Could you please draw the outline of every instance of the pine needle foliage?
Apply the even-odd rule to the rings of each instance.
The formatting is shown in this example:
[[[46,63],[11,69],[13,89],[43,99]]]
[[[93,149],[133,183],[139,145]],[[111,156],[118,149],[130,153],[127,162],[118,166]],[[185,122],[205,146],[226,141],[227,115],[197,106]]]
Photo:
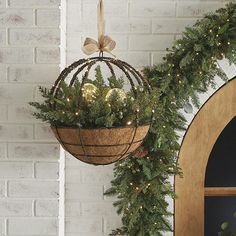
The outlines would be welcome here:
[[[158,92],[154,91],[150,93],[142,86],[140,85],[136,87],[137,96],[136,98],[133,89],[125,92],[124,87],[124,79],[113,76],[108,79],[108,85],[103,77],[100,66],[95,68],[95,80],[87,79],[82,87],[80,82],[76,81],[73,86],[69,86],[66,82],[61,82],[59,86],[59,90],[56,96],[51,93],[49,89],[41,87],[39,89],[45,101],[43,103],[35,102],[30,103],[37,111],[33,114],[36,118],[49,123],[53,126],[64,127],[69,127],[96,128],[107,127],[107,128],[131,125],[135,125],[137,120],[137,110],[139,110],[138,115],[138,122],[140,125],[150,123],[154,107],[158,96]]]
[[[236,62],[236,3],[229,3],[226,7],[218,10],[214,13],[210,13],[200,20],[192,27],[188,27],[184,32],[182,38],[176,41],[171,49],[166,49],[168,51],[163,63],[154,67],[145,69],[145,74],[151,83],[160,93],[152,127],[146,140],[144,145],[148,149],[149,153],[145,158],[141,159],[130,158],[117,164],[114,169],[114,180],[112,180],[112,186],[105,194],[109,196],[116,196],[118,200],[113,204],[117,209],[118,214],[122,214],[122,221],[123,225],[120,229],[113,230],[110,236],[122,235],[137,236],[158,236],[165,235],[165,232],[173,230],[168,219],[171,214],[168,210],[167,197],[175,198],[175,194],[169,180],[171,176],[182,174],[177,164],[177,154],[179,150],[178,137],[177,131],[185,128],[185,120],[179,111],[186,103],[191,102],[197,107],[199,106],[198,94],[206,92],[210,86],[215,87],[214,78],[217,74],[227,82],[227,78],[223,71],[217,66],[217,61],[226,58],[232,63]]]

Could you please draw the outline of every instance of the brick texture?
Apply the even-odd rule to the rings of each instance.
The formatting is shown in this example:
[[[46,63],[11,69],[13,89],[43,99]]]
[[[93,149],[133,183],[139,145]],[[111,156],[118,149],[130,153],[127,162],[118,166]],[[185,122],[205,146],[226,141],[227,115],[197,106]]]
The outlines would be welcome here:
[[[38,85],[51,86],[59,72],[60,54],[59,46],[60,42],[60,34],[59,27],[60,21],[59,0],[0,0],[0,108],[1,112],[0,121],[0,235],[9,236],[59,236],[58,215],[59,206],[58,202],[59,192],[59,178],[59,149],[48,125],[42,124],[30,116],[31,108],[26,104],[30,101],[41,99],[37,90]],[[109,0],[105,4],[106,24],[107,34],[112,36],[118,42],[114,54],[140,69],[144,66],[160,63],[165,52],[165,48],[170,46],[175,38],[179,37],[185,26],[190,26],[207,12],[223,6],[228,1],[218,0],[118,0]],[[60,236],[106,236],[112,229],[121,226],[120,218],[116,214],[112,204],[113,199],[104,197],[103,193],[110,185],[113,173],[113,166],[95,167],[84,164],[67,154],[66,160],[65,177],[65,208],[65,234]],[[66,18],[67,26],[66,39],[60,47],[66,49],[66,65],[84,56],[81,52],[81,44],[87,36],[96,37],[96,8],[97,0],[67,0]],[[221,62],[221,66],[225,68],[228,76],[232,76],[232,71],[236,71],[225,62]],[[187,115],[187,121],[191,121],[197,111],[193,109],[193,113]],[[210,91],[200,100],[204,102],[214,91]],[[220,79],[216,78],[218,86],[222,85]],[[170,209],[174,208],[170,201]]]
[[[58,236],[58,204],[59,190],[58,177],[59,165],[58,161],[59,155],[59,145],[52,141],[50,132],[43,129],[39,122],[32,117],[32,109],[28,104],[28,102],[35,100],[38,95],[37,88],[40,85],[51,85],[57,77],[59,72],[59,47],[60,41],[59,18],[59,8],[60,0],[0,0],[0,121],[0,235],[32,236],[36,235],[45,236]]]

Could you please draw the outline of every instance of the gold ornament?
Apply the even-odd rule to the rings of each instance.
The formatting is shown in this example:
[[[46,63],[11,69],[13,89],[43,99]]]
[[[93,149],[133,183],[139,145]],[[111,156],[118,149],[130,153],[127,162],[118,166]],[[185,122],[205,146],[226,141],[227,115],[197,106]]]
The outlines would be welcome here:
[[[116,88],[112,88],[114,89],[110,89],[107,94],[105,98],[106,101],[109,101],[114,94],[117,94],[119,99],[120,99],[120,101],[124,102],[124,101],[126,98],[126,94],[124,90],[122,89]]]
[[[98,88],[94,85],[90,83],[85,83],[82,89],[83,92],[82,95],[87,102],[93,102],[95,100],[97,91],[98,91]]]

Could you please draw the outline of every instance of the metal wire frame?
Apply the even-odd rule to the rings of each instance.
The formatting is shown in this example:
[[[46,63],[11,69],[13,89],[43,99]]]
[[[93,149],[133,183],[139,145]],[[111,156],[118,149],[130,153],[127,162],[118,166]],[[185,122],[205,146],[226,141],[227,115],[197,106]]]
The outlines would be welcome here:
[[[94,65],[100,62],[104,62],[110,71],[112,76],[116,76],[113,67],[114,66],[120,69],[125,75],[129,82],[135,98],[137,98],[137,92],[132,76],[136,80],[137,84],[143,86],[151,94],[151,87],[146,79],[142,75],[142,74],[126,62],[114,58],[99,56],[100,57],[95,57],[87,59],[81,59],[75,62],[68,67],[63,70],[54,84],[50,91],[51,95],[55,96],[56,98],[60,89],[60,83],[65,80],[72,71],[76,70],[72,77],[71,82],[70,80],[69,86],[73,86],[75,82],[79,78],[77,76],[85,70],[86,70],[82,77],[78,100],[79,100],[78,105],[78,109],[80,108],[82,99],[83,87],[91,69]],[[138,110],[135,113],[136,116],[135,125],[133,126],[134,130],[131,140],[127,145],[127,147],[122,151],[120,155],[114,155],[117,156],[121,156],[116,160],[102,165],[108,165],[118,161],[124,158],[128,154],[132,144],[134,143],[134,141],[139,123]],[[91,164],[93,155],[87,155],[84,147],[88,146],[83,143],[83,139],[81,135],[81,127],[78,127],[79,131],[79,138],[82,148],[84,155],[80,155],[87,157],[89,161],[87,162],[83,160],[81,161]],[[61,140],[60,134],[59,133],[57,127],[55,127],[57,134],[58,138]],[[62,147],[69,152],[76,157],[76,156],[67,149],[65,145]],[[56,103],[50,105],[55,109]],[[113,145],[106,145],[109,146],[115,146]],[[94,165],[99,165],[98,163]],[[100,157],[106,157],[105,156]]]

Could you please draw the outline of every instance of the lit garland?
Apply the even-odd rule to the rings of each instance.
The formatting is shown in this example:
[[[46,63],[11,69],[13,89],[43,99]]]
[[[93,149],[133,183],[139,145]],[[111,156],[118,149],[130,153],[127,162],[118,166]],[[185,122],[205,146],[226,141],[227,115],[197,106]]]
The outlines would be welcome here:
[[[188,27],[183,34],[183,38],[176,41],[172,49],[167,49],[168,53],[164,58],[164,63],[154,67],[145,69],[146,77],[150,79],[152,86],[158,89],[161,95],[158,102],[158,106],[154,114],[152,128],[144,145],[149,152],[146,158],[137,159],[133,158],[128,159],[116,165],[114,170],[115,178],[112,182],[112,186],[106,193],[106,195],[115,195],[119,198],[114,204],[117,208],[117,212],[124,215],[122,216],[123,227],[112,231],[111,235],[150,236],[157,235],[161,235],[166,231],[173,231],[168,219],[172,214],[167,211],[168,204],[165,197],[169,196],[175,199],[175,195],[172,187],[168,180],[170,176],[180,174],[180,170],[176,164],[176,158],[179,147],[177,130],[185,128],[185,120],[179,111],[186,103],[191,101],[195,106],[199,107],[198,93],[206,92],[210,86],[215,86],[214,81],[215,75],[219,75],[222,79],[227,80],[227,78],[223,71],[217,66],[217,61],[226,58],[231,62],[236,62],[235,52],[236,42],[236,3],[230,3],[224,8],[220,9],[214,14],[210,14],[198,21],[192,28]]]

